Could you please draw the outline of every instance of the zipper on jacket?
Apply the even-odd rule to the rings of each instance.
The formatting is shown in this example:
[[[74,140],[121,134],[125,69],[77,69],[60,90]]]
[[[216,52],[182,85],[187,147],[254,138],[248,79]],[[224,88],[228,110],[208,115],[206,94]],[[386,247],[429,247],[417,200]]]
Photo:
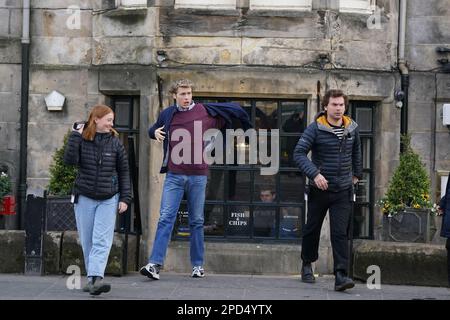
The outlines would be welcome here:
[[[97,157],[96,162],[96,172],[94,188],[94,195],[96,198],[97,194],[97,189],[100,166],[102,165],[102,156],[104,145],[104,143],[99,144],[99,150],[97,147],[97,151],[100,151],[99,153],[99,157]],[[94,144],[95,146],[95,141]]]
[[[347,130],[344,130],[344,134],[341,140],[340,139],[339,153],[338,170],[337,178],[339,178],[341,174],[341,170],[342,154],[342,147],[345,142],[346,142],[348,133]],[[337,182],[338,184],[338,181]]]

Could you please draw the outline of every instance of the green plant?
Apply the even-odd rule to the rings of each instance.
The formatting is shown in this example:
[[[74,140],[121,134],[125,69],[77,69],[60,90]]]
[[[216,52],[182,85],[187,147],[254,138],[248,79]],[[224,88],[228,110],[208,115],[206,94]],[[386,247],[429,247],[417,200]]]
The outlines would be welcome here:
[[[0,202],[2,202],[4,197],[5,196],[10,193],[12,189],[12,185],[10,177],[4,172],[1,172],[0,175]]]
[[[431,202],[430,195],[430,180],[426,171],[418,155],[413,150],[410,145],[410,135],[401,136],[404,152],[400,154],[400,164],[395,170],[386,194],[382,199],[378,201],[377,205],[380,206],[383,213],[391,216],[403,211],[408,207],[418,209],[430,209],[431,213],[436,213],[437,206]]]
[[[77,173],[77,168],[74,166],[66,165],[63,160],[65,149],[67,145],[68,139],[71,132],[69,131],[64,137],[64,142],[62,147],[56,150],[53,156],[53,161],[49,168],[50,176],[50,181],[48,186],[48,190],[49,194],[54,195],[67,195],[71,194],[73,186]]]

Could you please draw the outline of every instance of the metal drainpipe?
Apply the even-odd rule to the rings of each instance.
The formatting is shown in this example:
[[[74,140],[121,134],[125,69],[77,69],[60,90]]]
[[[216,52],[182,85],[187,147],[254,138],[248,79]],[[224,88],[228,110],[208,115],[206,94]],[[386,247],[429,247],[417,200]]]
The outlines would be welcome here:
[[[21,42],[22,56],[21,92],[20,128],[20,163],[18,193],[18,224],[20,229],[24,229],[24,217],[26,209],[27,173],[27,151],[28,117],[28,107],[29,85],[29,58],[30,36],[29,32],[30,30],[30,0],[23,0],[23,29]]]
[[[408,133],[408,102],[409,80],[409,70],[406,64],[405,57],[405,45],[406,23],[406,18],[407,0],[400,0],[399,30],[399,42],[398,65],[401,76],[401,90],[405,93],[405,97],[403,101],[403,105],[401,111],[401,118],[400,131],[402,135]]]

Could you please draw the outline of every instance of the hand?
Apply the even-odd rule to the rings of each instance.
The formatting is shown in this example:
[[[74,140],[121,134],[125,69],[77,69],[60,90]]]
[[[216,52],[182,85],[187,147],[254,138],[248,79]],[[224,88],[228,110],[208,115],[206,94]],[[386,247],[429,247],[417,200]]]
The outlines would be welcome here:
[[[80,133],[81,135],[84,129],[84,124],[79,125],[82,126],[77,130],[73,128],[72,127],[72,131],[75,131]]]
[[[161,143],[165,138],[165,132],[163,131],[164,125],[163,126],[155,130],[155,136],[157,141]]]
[[[128,205],[127,204],[123,202],[119,202],[119,204],[118,208],[119,214],[120,214],[126,211],[128,207]]]
[[[359,181],[360,180],[356,177],[354,176],[353,175],[352,180],[353,185],[356,185]]]
[[[328,182],[323,175],[319,174],[314,178],[314,181],[317,187],[322,190],[324,191],[328,189]]]

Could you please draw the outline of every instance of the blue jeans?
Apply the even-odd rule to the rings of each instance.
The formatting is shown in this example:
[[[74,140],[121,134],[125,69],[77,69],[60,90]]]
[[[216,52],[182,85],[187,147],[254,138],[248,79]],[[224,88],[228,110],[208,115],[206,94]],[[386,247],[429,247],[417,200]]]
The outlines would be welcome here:
[[[204,218],[204,207],[207,176],[199,175],[186,175],[176,174],[169,172],[166,176],[163,188],[161,203],[160,216],[151,255],[148,262],[156,264],[163,265],[171,235],[176,219],[179,208],[184,192],[186,192],[188,205],[188,210],[190,233],[190,256],[192,266],[202,266],[204,253],[204,234],[203,230]]]
[[[77,202],[74,206],[78,233],[82,248],[85,264],[86,271],[88,277],[97,276],[104,277],[104,273],[113,241],[114,231],[118,206],[119,194],[117,194],[111,198],[106,200],[96,200],[80,195]]]

